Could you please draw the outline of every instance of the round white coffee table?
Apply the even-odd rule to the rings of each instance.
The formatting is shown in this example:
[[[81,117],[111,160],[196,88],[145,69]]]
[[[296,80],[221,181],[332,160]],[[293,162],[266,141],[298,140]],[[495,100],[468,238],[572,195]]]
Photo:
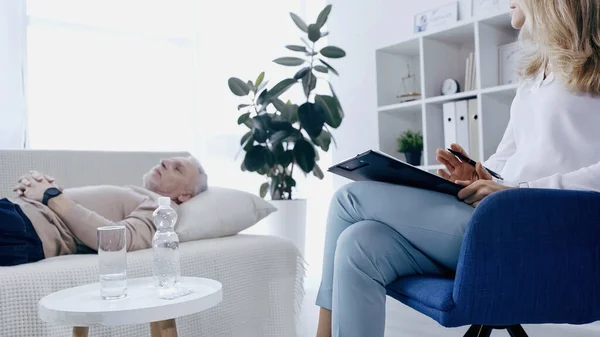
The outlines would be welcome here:
[[[114,326],[150,323],[151,337],[177,337],[175,318],[181,317],[203,311],[215,306],[222,301],[222,285],[217,281],[205,278],[183,277],[179,280],[182,286],[193,291],[191,294],[171,300],[159,298],[156,290],[153,286],[153,278],[128,279],[126,298],[115,300],[102,300],[100,296],[100,288],[99,283],[90,284],[62,290],[51,294],[41,299],[38,308],[39,318],[48,323],[73,326],[73,337],[88,337],[89,327],[96,325]]]

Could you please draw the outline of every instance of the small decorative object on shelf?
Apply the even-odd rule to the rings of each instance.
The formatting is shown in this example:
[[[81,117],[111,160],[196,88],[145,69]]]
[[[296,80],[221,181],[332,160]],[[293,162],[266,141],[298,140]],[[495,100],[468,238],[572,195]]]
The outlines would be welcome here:
[[[506,10],[509,6],[510,0],[473,0],[472,5],[472,16],[474,17],[496,13]]]
[[[499,70],[498,79],[499,77],[499,85],[506,85],[516,83],[518,82],[519,75],[518,72],[518,65],[522,56],[520,48],[517,41],[512,43],[506,44],[498,47],[499,51],[499,60],[498,64]]]
[[[408,164],[416,166],[420,165],[421,161],[422,154],[423,148],[423,138],[420,131],[415,132],[411,130],[407,130],[397,139],[398,143],[398,151],[405,154],[406,160]]]
[[[396,97],[402,102],[406,102],[416,100],[421,97],[421,93],[417,91],[416,75],[410,71],[410,64],[407,63],[407,74],[402,77],[402,92]]]
[[[476,70],[474,54],[472,51],[466,59],[465,68],[465,86],[464,91],[466,92],[476,90]]]
[[[458,93],[460,89],[460,85],[459,84],[456,80],[452,79],[445,79],[443,83],[441,91],[442,95],[449,95]]]
[[[454,2],[425,12],[419,13],[414,16],[414,32],[417,33],[439,29],[458,21],[458,2]]]

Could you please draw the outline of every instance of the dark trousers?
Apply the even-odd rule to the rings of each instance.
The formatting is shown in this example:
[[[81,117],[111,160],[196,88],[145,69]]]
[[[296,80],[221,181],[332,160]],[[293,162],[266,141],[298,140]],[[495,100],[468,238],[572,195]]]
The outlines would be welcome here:
[[[44,259],[44,256],[42,243],[31,222],[24,214],[19,206],[5,199],[0,199],[0,266],[11,266],[38,261]]]

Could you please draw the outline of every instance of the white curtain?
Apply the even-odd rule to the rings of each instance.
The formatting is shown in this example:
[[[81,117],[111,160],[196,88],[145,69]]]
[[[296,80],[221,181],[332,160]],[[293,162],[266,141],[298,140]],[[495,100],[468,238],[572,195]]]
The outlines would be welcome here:
[[[23,148],[26,144],[26,115],[25,78],[24,74],[26,65],[25,60],[25,34],[26,18],[24,1],[0,1],[0,149],[8,149]]]
[[[264,178],[256,174],[241,171],[240,137],[248,130],[237,124],[237,106],[241,101],[228,90],[227,79],[232,76],[253,81],[262,70],[272,86],[283,79],[292,76],[297,69],[287,68],[273,63],[272,59],[292,54],[284,45],[301,44],[300,31],[291,20],[289,12],[294,12],[314,23],[326,0],[228,0],[214,1],[192,0],[27,0],[28,96],[29,111],[28,126],[31,148],[40,149],[136,150],[151,151],[186,150],[198,157],[208,171],[210,184],[235,188],[256,194]],[[298,189],[296,197],[308,198],[307,259],[316,273],[319,269],[324,222],[332,186],[329,176],[323,181],[297,172]],[[321,153],[320,165],[324,170],[331,164],[330,153]],[[294,100],[302,97],[300,88],[287,94]]]

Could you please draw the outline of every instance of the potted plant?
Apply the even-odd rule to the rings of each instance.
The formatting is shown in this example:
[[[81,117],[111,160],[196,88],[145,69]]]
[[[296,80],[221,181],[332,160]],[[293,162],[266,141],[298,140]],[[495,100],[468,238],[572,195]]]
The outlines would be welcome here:
[[[265,182],[259,187],[259,195],[264,198],[268,195],[279,211],[264,219],[278,226],[288,223],[287,227],[299,232],[302,237],[298,245],[302,252],[306,211],[306,201],[293,198],[295,184],[294,173],[301,171],[306,175],[311,173],[320,180],[324,178],[323,172],[318,163],[319,158],[317,148],[327,153],[334,139],[330,132],[330,128],[336,129],[341,125],[344,115],[342,106],[325,74],[339,75],[330,63],[331,59],[338,59],[346,56],[343,49],[333,46],[319,47],[317,42],[329,33],[322,30],[333,7],[329,4],[320,13],[315,23],[307,24],[296,14],[290,13],[292,20],[305,36],[301,38],[303,45],[289,45],[285,47],[296,55],[277,58],[273,62],[284,66],[297,68],[293,77],[284,79],[269,89],[265,75],[262,71],[255,80],[243,80],[236,77],[230,77],[227,84],[234,95],[246,98],[237,108],[241,113],[237,121],[238,125],[245,125],[248,130],[241,138],[240,144],[245,154],[241,166],[242,170],[257,173],[265,177]],[[285,102],[279,97],[295,85],[301,85],[305,97],[303,101],[296,104],[289,101]],[[330,90],[327,94],[315,92],[318,80],[328,82]],[[299,221],[294,224],[289,223],[295,219]]]
[[[423,138],[420,132],[416,132],[408,130],[401,134],[401,136],[397,139],[398,143],[398,151],[405,154],[406,160],[409,164],[417,166],[420,165],[423,148]]]

